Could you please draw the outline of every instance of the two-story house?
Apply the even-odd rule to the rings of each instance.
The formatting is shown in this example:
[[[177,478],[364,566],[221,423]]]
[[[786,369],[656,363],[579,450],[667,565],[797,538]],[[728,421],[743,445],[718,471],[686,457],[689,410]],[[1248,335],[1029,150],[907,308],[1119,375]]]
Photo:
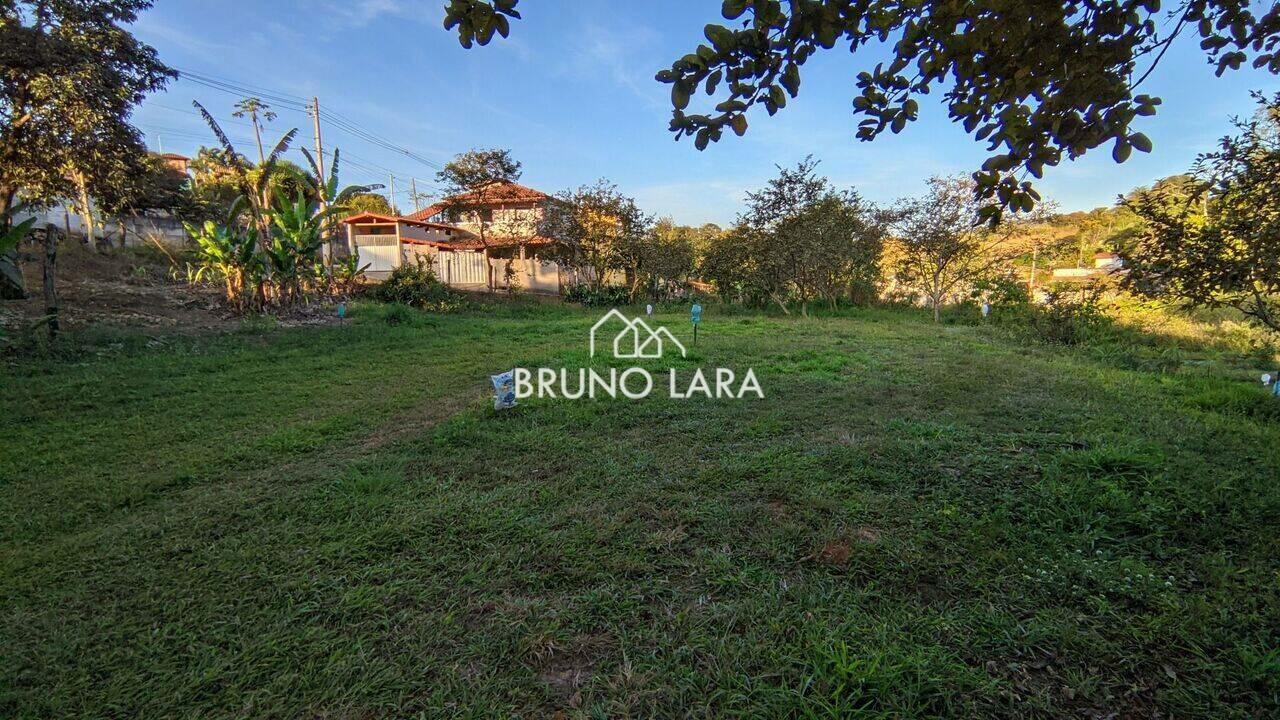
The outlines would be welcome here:
[[[551,263],[538,252],[552,245],[554,241],[538,234],[544,206],[552,198],[543,192],[512,182],[492,184],[450,197],[409,215],[396,217],[365,213],[344,219],[350,251],[359,253],[361,263],[370,265],[366,273],[371,279],[379,279],[404,262],[428,261],[442,280],[458,286],[501,286],[496,264],[517,261],[526,269],[525,287],[542,287],[551,281],[541,275]]]

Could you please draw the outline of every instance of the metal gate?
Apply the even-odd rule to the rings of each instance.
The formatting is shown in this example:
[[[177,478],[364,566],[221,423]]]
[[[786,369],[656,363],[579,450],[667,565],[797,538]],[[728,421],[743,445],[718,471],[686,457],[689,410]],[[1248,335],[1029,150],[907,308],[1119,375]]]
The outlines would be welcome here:
[[[435,269],[438,279],[450,285],[476,285],[487,286],[488,282],[487,265],[486,259],[483,253],[473,252],[439,252],[436,257],[436,265]]]

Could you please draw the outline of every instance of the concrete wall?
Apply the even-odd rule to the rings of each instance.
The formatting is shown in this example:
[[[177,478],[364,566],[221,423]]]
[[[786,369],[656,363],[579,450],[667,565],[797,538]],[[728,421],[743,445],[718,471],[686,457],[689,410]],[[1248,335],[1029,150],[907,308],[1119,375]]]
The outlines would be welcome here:
[[[180,220],[165,213],[157,212],[150,215],[127,217],[121,220],[105,220],[99,217],[95,229],[99,242],[107,242],[119,247],[122,235],[127,246],[151,244],[154,240],[173,247],[182,247],[189,244],[190,240]],[[19,221],[36,216],[38,227],[52,226],[74,238],[85,238],[86,230],[82,217],[65,205],[57,205],[44,211],[18,214],[15,218]]]

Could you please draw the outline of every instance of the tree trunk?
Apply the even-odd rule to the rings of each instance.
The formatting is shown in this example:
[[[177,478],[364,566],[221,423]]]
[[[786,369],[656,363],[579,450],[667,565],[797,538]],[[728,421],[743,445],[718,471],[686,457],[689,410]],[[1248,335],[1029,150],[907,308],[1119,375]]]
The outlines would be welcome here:
[[[86,244],[93,250],[97,250],[97,240],[90,196],[83,178],[77,174],[76,179],[78,194],[79,213],[81,216],[84,227]]]
[[[935,323],[940,323],[940,299],[936,297],[932,298],[933,312],[933,319]]]
[[[44,245],[45,250],[42,270],[43,290],[48,331],[50,340],[55,339],[60,331],[59,315],[60,311],[55,282],[56,270],[57,232],[51,225],[45,228]]]

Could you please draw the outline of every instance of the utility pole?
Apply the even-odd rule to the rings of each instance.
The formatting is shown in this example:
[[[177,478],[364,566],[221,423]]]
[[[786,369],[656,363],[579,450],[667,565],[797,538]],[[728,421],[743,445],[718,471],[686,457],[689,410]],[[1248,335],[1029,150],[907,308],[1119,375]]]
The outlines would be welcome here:
[[[420,207],[418,195],[416,188],[416,178],[411,178],[411,195],[414,205],[415,213],[419,211]]]
[[[390,174],[389,177],[390,181],[389,188],[389,204],[394,215],[396,210],[395,205],[395,198],[396,194],[395,187],[395,181],[394,174]]]
[[[329,198],[326,197],[328,184],[325,169],[325,163],[323,150],[318,97],[313,96],[313,100],[310,111],[313,121],[313,129],[317,171],[318,206],[321,212],[327,209]],[[331,266],[333,255],[333,233],[326,231],[324,234],[323,253],[326,264]]]
[[[313,121],[314,141],[318,169],[320,176],[318,180],[322,186],[326,183],[325,167],[325,163],[323,150],[318,97],[313,97],[313,101],[311,111]],[[321,207],[324,207],[326,198],[321,197]]]

